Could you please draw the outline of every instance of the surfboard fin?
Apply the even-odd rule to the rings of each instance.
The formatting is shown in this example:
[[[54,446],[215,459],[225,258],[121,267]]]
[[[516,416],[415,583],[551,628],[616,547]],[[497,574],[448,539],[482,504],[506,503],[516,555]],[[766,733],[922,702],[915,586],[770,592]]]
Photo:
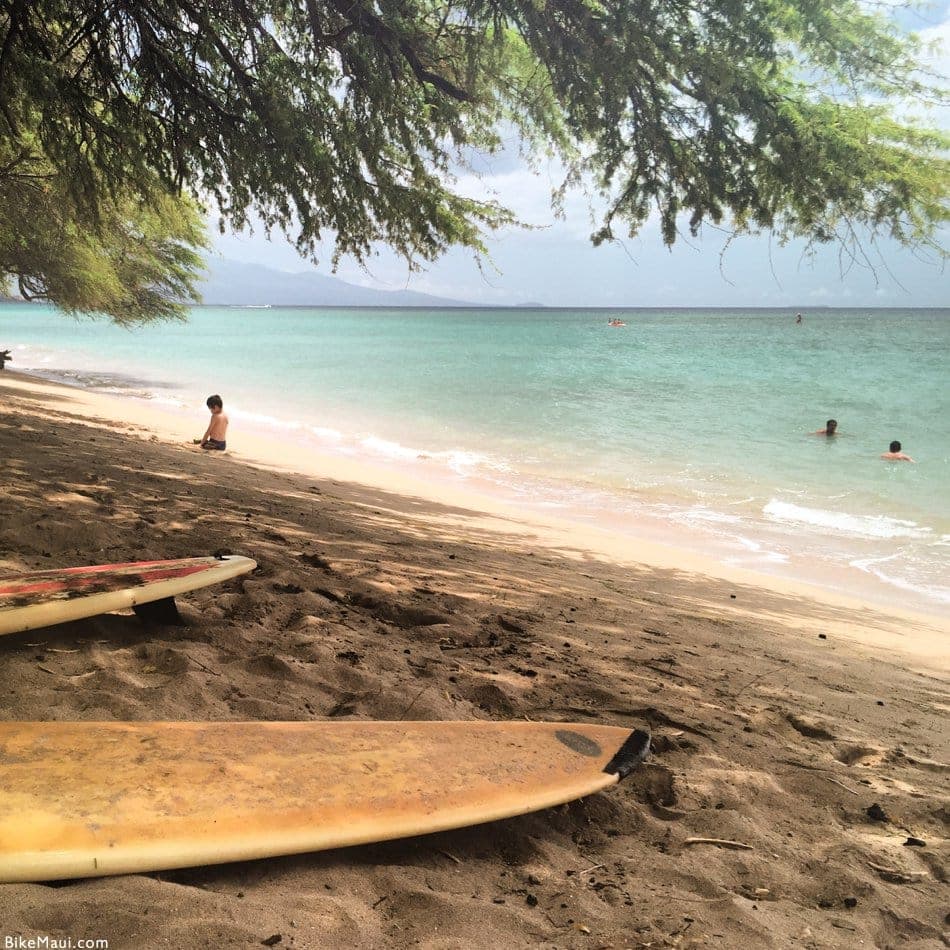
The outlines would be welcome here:
[[[604,768],[604,773],[615,774],[622,780],[640,765],[649,754],[651,738],[650,734],[642,730],[638,729],[631,733],[617,752]]]
[[[168,625],[184,626],[184,621],[177,608],[174,597],[169,597],[150,602],[133,605],[133,610],[140,619],[146,622]]]

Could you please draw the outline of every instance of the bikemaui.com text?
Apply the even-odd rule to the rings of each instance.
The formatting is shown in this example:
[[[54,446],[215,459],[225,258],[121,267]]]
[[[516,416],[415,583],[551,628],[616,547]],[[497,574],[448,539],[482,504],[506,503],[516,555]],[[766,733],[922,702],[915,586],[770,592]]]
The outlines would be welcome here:
[[[27,937],[16,935],[8,935],[3,937],[2,950],[109,950],[109,941],[104,938],[88,938],[54,937],[47,935],[42,935]]]

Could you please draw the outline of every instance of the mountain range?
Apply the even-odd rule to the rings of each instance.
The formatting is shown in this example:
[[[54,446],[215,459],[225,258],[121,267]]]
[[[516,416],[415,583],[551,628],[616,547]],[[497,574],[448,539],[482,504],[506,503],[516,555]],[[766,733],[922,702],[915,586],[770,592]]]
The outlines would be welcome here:
[[[280,271],[261,265],[220,258],[207,261],[208,271],[199,288],[205,305],[266,306],[405,307],[466,307],[475,305],[468,302],[407,290],[387,291],[359,286],[312,271],[290,273]]]

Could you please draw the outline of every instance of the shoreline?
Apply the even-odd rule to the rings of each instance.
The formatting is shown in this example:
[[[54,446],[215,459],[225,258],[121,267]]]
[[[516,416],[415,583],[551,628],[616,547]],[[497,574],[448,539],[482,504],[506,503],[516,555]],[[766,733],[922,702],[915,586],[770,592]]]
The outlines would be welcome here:
[[[848,624],[840,624],[840,632],[860,643],[885,650],[896,648],[932,663],[945,658],[950,637],[950,612],[944,614],[939,605],[902,607],[889,602],[886,590],[877,597],[835,589],[834,585],[723,563],[707,551],[690,550],[688,528],[678,534],[667,524],[650,532],[628,521],[609,526],[600,520],[610,512],[551,514],[538,505],[519,505],[486,480],[476,477],[454,477],[446,471],[426,471],[417,464],[349,457],[328,451],[308,442],[294,442],[258,427],[236,433],[225,456],[212,461],[227,461],[281,473],[369,487],[478,514],[475,522],[483,529],[510,532],[515,525],[518,536],[563,554],[570,552],[580,559],[591,557],[630,567],[648,566],[703,576],[727,584],[740,584],[861,613],[871,611],[890,616],[912,628],[929,628],[947,637],[915,639],[912,643],[896,630],[872,638],[873,642],[852,637]],[[89,413],[98,425],[124,429],[128,435],[160,441],[185,451],[203,455],[191,442],[206,421],[200,416],[155,407],[139,397],[100,393],[5,369],[0,386],[26,394],[37,393],[75,414]],[[137,410],[133,424],[129,418],[131,405]],[[792,617],[784,620],[791,628],[796,625]]]
[[[0,638],[0,719],[30,721],[519,721],[602,724],[652,732],[651,757],[622,783],[566,805],[474,827],[346,849],[68,883],[0,885],[2,933],[31,937],[108,939],[111,950],[191,946],[389,948],[683,946],[832,948],[943,946],[950,847],[947,836],[950,703],[944,623],[738,572],[717,573],[694,556],[480,500],[441,482],[328,457],[308,475],[291,470],[303,461],[285,454],[280,468],[248,461],[256,446],[239,432],[241,451],[217,456],[181,443],[194,437],[194,419],[163,419],[121,401],[4,375],[0,379],[0,570],[7,572],[229,552],[255,558],[255,572],[178,597],[184,626],[149,625],[127,610]],[[740,843],[741,851],[709,844],[709,839]]]
[[[188,438],[203,430],[205,392],[222,391],[232,418],[233,448],[248,455],[252,433],[262,435],[264,463],[283,464],[287,454],[309,444],[313,464],[296,466],[303,471],[324,471],[326,457],[360,461],[367,471],[384,467],[427,484],[439,481],[510,506],[623,533],[634,547],[645,539],[770,577],[793,579],[888,608],[894,603],[928,615],[950,616],[950,587],[946,585],[950,512],[943,500],[950,471],[940,449],[945,422],[930,426],[926,464],[889,472],[875,451],[862,455],[867,434],[883,424],[872,416],[852,421],[865,435],[834,440],[833,453],[813,439],[802,418],[822,418],[839,397],[829,390],[860,388],[860,379],[827,385],[818,372],[781,400],[764,399],[754,434],[731,426],[741,395],[754,401],[757,371],[739,348],[736,369],[745,381],[738,389],[711,381],[698,388],[664,383],[664,373],[686,372],[676,359],[666,367],[671,345],[683,342],[683,329],[652,325],[620,347],[589,313],[550,330],[529,324],[511,331],[513,342],[526,335],[538,349],[539,371],[522,389],[504,370],[482,400],[450,326],[381,321],[371,345],[385,347],[378,380],[361,357],[367,343],[359,322],[339,315],[327,325],[315,317],[287,319],[286,339],[273,357],[287,372],[276,381],[270,364],[250,356],[270,318],[253,320],[230,342],[220,367],[203,357],[229,320],[223,311],[182,328],[145,332],[139,337],[106,332],[101,351],[90,327],[58,336],[58,318],[50,311],[39,330],[22,327],[24,361],[15,368],[132,401],[136,407],[113,412],[142,414],[161,407],[188,414]],[[597,398],[575,404],[570,385],[559,389],[559,348],[569,344],[585,357],[577,362]],[[763,311],[754,331],[771,341],[771,367],[781,379],[790,343]],[[640,405],[625,381],[629,373],[671,402],[667,409],[651,398]],[[795,337],[794,352],[803,357],[831,330],[815,326],[815,334]],[[863,315],[855,312],[839,328],[844,336],[865,331]],[[736,329],[715,321],[703,331],[722,344]],[[416,351],[437,355],[432,372],[415,372]],[[908,425],[902,436],[920,450],[922,434]],[[914,332],[944,339],[925,319]],[[606,360],[603,383],[586,361]],[[463,329],[482,340],[481,322],[466,321]],[[309,352],[323,337],[335,341],[331,351]],[[536,387],[542,376],[550,385],[550,406]],[[506,405],[510,385],[527,408]],[[598,408],[614,394],[621,398],[610,414]],[[890,393],[881,405],[901,406],[900,393]],[[450,370],[460,379],[456,396],[446,373]],[[722,405],[723,418],[710,418],[709,407]],[[689,358],[694,371],[701,346]]]

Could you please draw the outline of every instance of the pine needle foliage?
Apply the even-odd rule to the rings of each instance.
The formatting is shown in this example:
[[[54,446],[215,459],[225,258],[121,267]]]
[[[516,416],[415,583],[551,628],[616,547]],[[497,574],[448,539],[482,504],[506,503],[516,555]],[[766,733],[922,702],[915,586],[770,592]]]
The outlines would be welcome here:
[[[496,150],[513,127],[528,155],[551,154],[566,165],[568,185],[586,182],[600,193],[605,212],[592,237],[595,243],[637,233],[652,215],[659,216],[663,241],[672,246],[682,226],[695,233],[708,224],[857,247],[861,239],[889,236],[908,246],[939,248],[937,237],[948,216],[948,137],[908,119],[907,103],[944,102],[939,79],[920,70],[918,42],[893,26],[886,7],[854,0],[159,0],[0,0],[0,135],[5,163],[21,155],[52,170],[65,224],[114,230],[120,212],[149,213],[188,246],[187,206],[172,208],[178,194],[214,199],[222,211],[222,226],[243,227],[255,212],[269,229],[288,231],[302,255],[315,258],[324,238],[332,238],[334,264],[345,254],[366,261],[376,241],[389,244],[413,264],[433,260],[452,244],[484,252],[484,233],[514,221],[507,208],[463,194],[454,175],[470,153]],[[178,256],[160,296],[185,279]],[[40,238],[25,228],[26,245]]]
[[[71,183],[37,149],[11,157],[0,142],[0,282],[12,283],[23,299],[51,301],[66,313],[104,316],[123,326],[165,319],[185,319],[187,302],[200,300],[195,284],[203,266],[203,251],[207,246],[204,216],[198,204],[184,196],[168,192],[156,181],[146,197],[136,191],[102,193],[93,210],[86,204],[77,204],[70,190]]]

